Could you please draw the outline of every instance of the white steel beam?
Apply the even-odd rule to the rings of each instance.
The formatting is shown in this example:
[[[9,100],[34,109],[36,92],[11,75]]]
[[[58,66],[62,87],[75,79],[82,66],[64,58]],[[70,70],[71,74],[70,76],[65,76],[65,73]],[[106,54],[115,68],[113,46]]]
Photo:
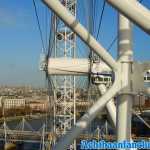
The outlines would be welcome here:
[[[130,141],[131,137],[131,126],[132,108],[133,97],[131,83],[132,64],[133,59],[132,42],[132,27],[131,23],[127,18],[120,14],[119,15],[119,27],[118,32],[119,36],[118,47],[118,59],[120,59],[121,65],[121,70],[122,84],[124,84],[128,85],[127,87],[122,90],[117,98],[117,139],[118,141],[122,141],[126,140]],[[124,0],[122,2],[123,4]]]
[[[116,107],[114,103],[114,99],[112,97],[111,101],[110,99],[106,105],[106,108],[109,115],[112,121],[114,127],[116,127]],[[100,91],[102,95],[106,93],[107,89],[107,87],[103,84],[101,84],[98,86]]]
[[[143,29],[143,30],[149,34],[150,34],[150,10],[149,10],[137,1],[133,0],[106,0],[107,2],[115,8],[121,13],[132,21],[137,25]]]
[[[91,69],[91,65],[89,59],[79,58],[49,58],[48,63],[48,73],[51,75],[85,75],[89,74]],[[100,67],[96,68],[98,69],[98,72],[110,72],[111,70],[105,63],[101,61],[98,65]]]
[[[57,15],[80,37],[94,52],[100,56],[102,60],[114,70],[117,70],[118,66],[117,63],[107,51],[103,48],[89,32],[78,22],[74,16],[70,13],[69,12],[58,0],[42,0],[49,8],[53,10],[56,14]]]
[[[85,75],[89,74],[90,68],[90,63],[88,59],[84,59],[68,58],[49,58],[48,63],[48,73],[51,75]]]
[[[106,108],[109,115],[113,123],[113,125],[116,129],[117,118],[116,120],[117,117],[115,116],[117,116],[116,113],[116,107],[114,103],[114,99],[111,99],[111,101],[110,99],[106,105]],[[101,84],[100,86],[99,84],[99,89],[102,95],[107,91],[107,87],[103,84]],[[132,138],[131,137],[131,142],[133,142]],[[133,150],[138,150],[136,149],[130,149]]]

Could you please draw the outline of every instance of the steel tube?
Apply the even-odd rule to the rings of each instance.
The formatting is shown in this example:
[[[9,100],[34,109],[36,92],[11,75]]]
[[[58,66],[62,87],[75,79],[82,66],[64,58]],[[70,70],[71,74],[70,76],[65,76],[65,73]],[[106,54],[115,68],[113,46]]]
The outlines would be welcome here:
[[[85,75],[89,74],[90,68],[90,63],[88,59],[84,59],[70,58],[49,58],[48,63],[48,71],[49,75]]]
[[[91,69],[91,65],[89,59],[77,58],[69,59],[71,58],[49,58],[48,63],[48,73],[51,75],[87,75],[89,74]],[[105,63],[101,61],[98,65],[99,65],[98,70],[98,72],[110,72],[111,70]]]
[[[132,21],[141,28],[147,33],[150,34],[150,11],[137,1],[133,0],[106,0],[107,2],[115,8],[121,13]]]
[[[131,137],[131,123],[132,109],[132,105],[133,97],[131,89],[131,79],[132,65],[133,57],[132,59],[133,54],[132,47],[132,37],[131,32],[132,29],[130,21],[125,17],[123,15],[119,14],[119,28],[118,32],[119,36],[118,47],[118,58],[120,59],[121,63],[121,69],[122,85],[126,85],[126,88],[123,89],[119,95],[117,99],[117,141],[122,141],[126,140],[130,141]],[[122,3],[124,2],[123,0]]]
[[[112,121],[114,127],[116,127],[116,107],[114,103],[114,99],[112,99],[114,98],[110,99],[106,105],[106,108],[109,115]],[[102,95],[106,93],[107,89],[107,88],[104,84],[100,84],[99,87],[99,89]]]
[[[74,16],[70,13],[69,12],[58,0],[42,0],[49,8],[53,10],[56,14],[57,15],[80,37],[93,51],[99,55],[104,62],[114,70],[117,70],[118,66],[117,63],[107,51],[102,47],[88,31],[78,22]]]
[[[133,96],[126,94],[127,95],[123,94],[118,97],[117,106],[117,139],[118,141],[122,141],[126,140],[130,141],[131,137],[131,124],[132,108],[132,104]]]
[[[109,115],[112,121],[114,127],[116,127],[116,107],[114,103],[114,99],[110,99],[112,100],[108,101],[107,105],[106,103],[106,108]]]

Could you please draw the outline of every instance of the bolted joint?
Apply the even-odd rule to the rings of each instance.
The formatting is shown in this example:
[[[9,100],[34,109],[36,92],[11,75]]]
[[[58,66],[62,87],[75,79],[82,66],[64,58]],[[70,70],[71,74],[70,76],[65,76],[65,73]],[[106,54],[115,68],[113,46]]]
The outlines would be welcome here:
[[[145,86],[145,84],[148,85],[150,82],[150,63],[148,62],[141,63],[137,62],[132,62],[120,61],[119,59],[118,64],[118,72],[116,73],[117,77],[115,75],[115,80],[119,81],[118,82],[118,86],[122,87],[121,88],[120,92],[118,93],[119,95],[123,94],[127,94],[136,95],[140,93],[144,93],[149,94],[150,92],[150,87],[148,86]]]
[[[142,67],[142,65],[140,63],[134,62],[133,66],[132,81],[133,85],[132,83],[133,87],[133,89],[135,93],[136,94],[140,93],[144,91],[144,73]]]
[[[119,58],[119,62],[122,63],[131,63],[132,65],[133,61],[133,56],[129,54],[131,54],[129,51],[128,55],[123,55]]]
[[[121,89],[119,93],[118,92],[119,96],[121,94],[132,94],[130,95],[134,94],[132,84],[132,75],[133,69],[132,71],[133,65],[133,63],[132,62],[128,62],[122,61],[120,62],[119,60],[118,65],[119,63],[118,70],[117,75],[118,75],[116,79],[114,80],[118,80],[118,83]]]

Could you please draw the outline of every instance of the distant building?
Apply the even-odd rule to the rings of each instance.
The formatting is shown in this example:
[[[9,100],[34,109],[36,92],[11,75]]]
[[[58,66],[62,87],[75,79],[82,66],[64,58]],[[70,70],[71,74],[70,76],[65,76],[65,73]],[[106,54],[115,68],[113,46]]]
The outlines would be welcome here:
[[[49,107],[49,101],[47,100],[39,100],[41,101],[37,100],[33,100],[35,101],[30,101],[29,106],[31,109],[31,110],[38,111],[47,111]]]
[[[1,109],[3,107],[5,109],[15,109],[13,108],[17,109],[15,108],[24,109],[26,107],[30,108],[32,112],[33,111],[39,111],[44,112],[48,110],[50,106],[49,101],[47,96],[47,98],[43,97],[40,100],[40,97],[36,98],[38,97],[30,98],[10,98],[2,96],[0,96],[0,105]]]
[[[5,98],[1,98],[0,100],[0,104],[1,108],[3,105],[5,109],[16,108],[21,107],[25,107],[26,105],[26,100],[24,99],[19,99],[15,98],[11,99]]]

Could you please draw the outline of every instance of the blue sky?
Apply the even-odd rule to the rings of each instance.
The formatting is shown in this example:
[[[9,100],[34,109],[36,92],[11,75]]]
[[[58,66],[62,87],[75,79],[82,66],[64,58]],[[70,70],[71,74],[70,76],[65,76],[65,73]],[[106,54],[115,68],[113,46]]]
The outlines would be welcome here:
[[[41,44],[39,33],[36,22],[35,14],[33,5],[32,0],[0,0],[0,70],[1,68],[0,75],[0,85],[23,85],[44,86],[45,84],[44,77],[40,71],[38,67],[39,63],[39,56],[41,52],[42,45]],[[110,6],[106,4],[99,40],[106,49],[110,43],[115,36],[117,31],[117,12]],[[134,40],[134,48],[135,54],[134,59],[142,61],[150,60],[150,45],[149,47],[150,40],[150,36],[142,31],[138,27],[134,27],[134,36],[133,34]],[[43,4],[42,4],[40,0],[35,0],[37,4],[39,16],[43,33],[45,35],[46,30],[45,25],[45,8]],[[82,7],[88,0],[82,0],[82,4],[78,3],[78,15],[79,19],[84,25],[85,16],[87,16],[86,10]],[[96,11],[96,18],[95,22],[98,23],[97,19],[98,20],[103,0],[97,0]],[[116,43],[111,50],[111,53],[115,58],[116,54]],[[150,8],[150,4],[149,4],[148,0],[144,0],[143,3],[146,7]],[[87,54],[86,50],[81,53]]]

